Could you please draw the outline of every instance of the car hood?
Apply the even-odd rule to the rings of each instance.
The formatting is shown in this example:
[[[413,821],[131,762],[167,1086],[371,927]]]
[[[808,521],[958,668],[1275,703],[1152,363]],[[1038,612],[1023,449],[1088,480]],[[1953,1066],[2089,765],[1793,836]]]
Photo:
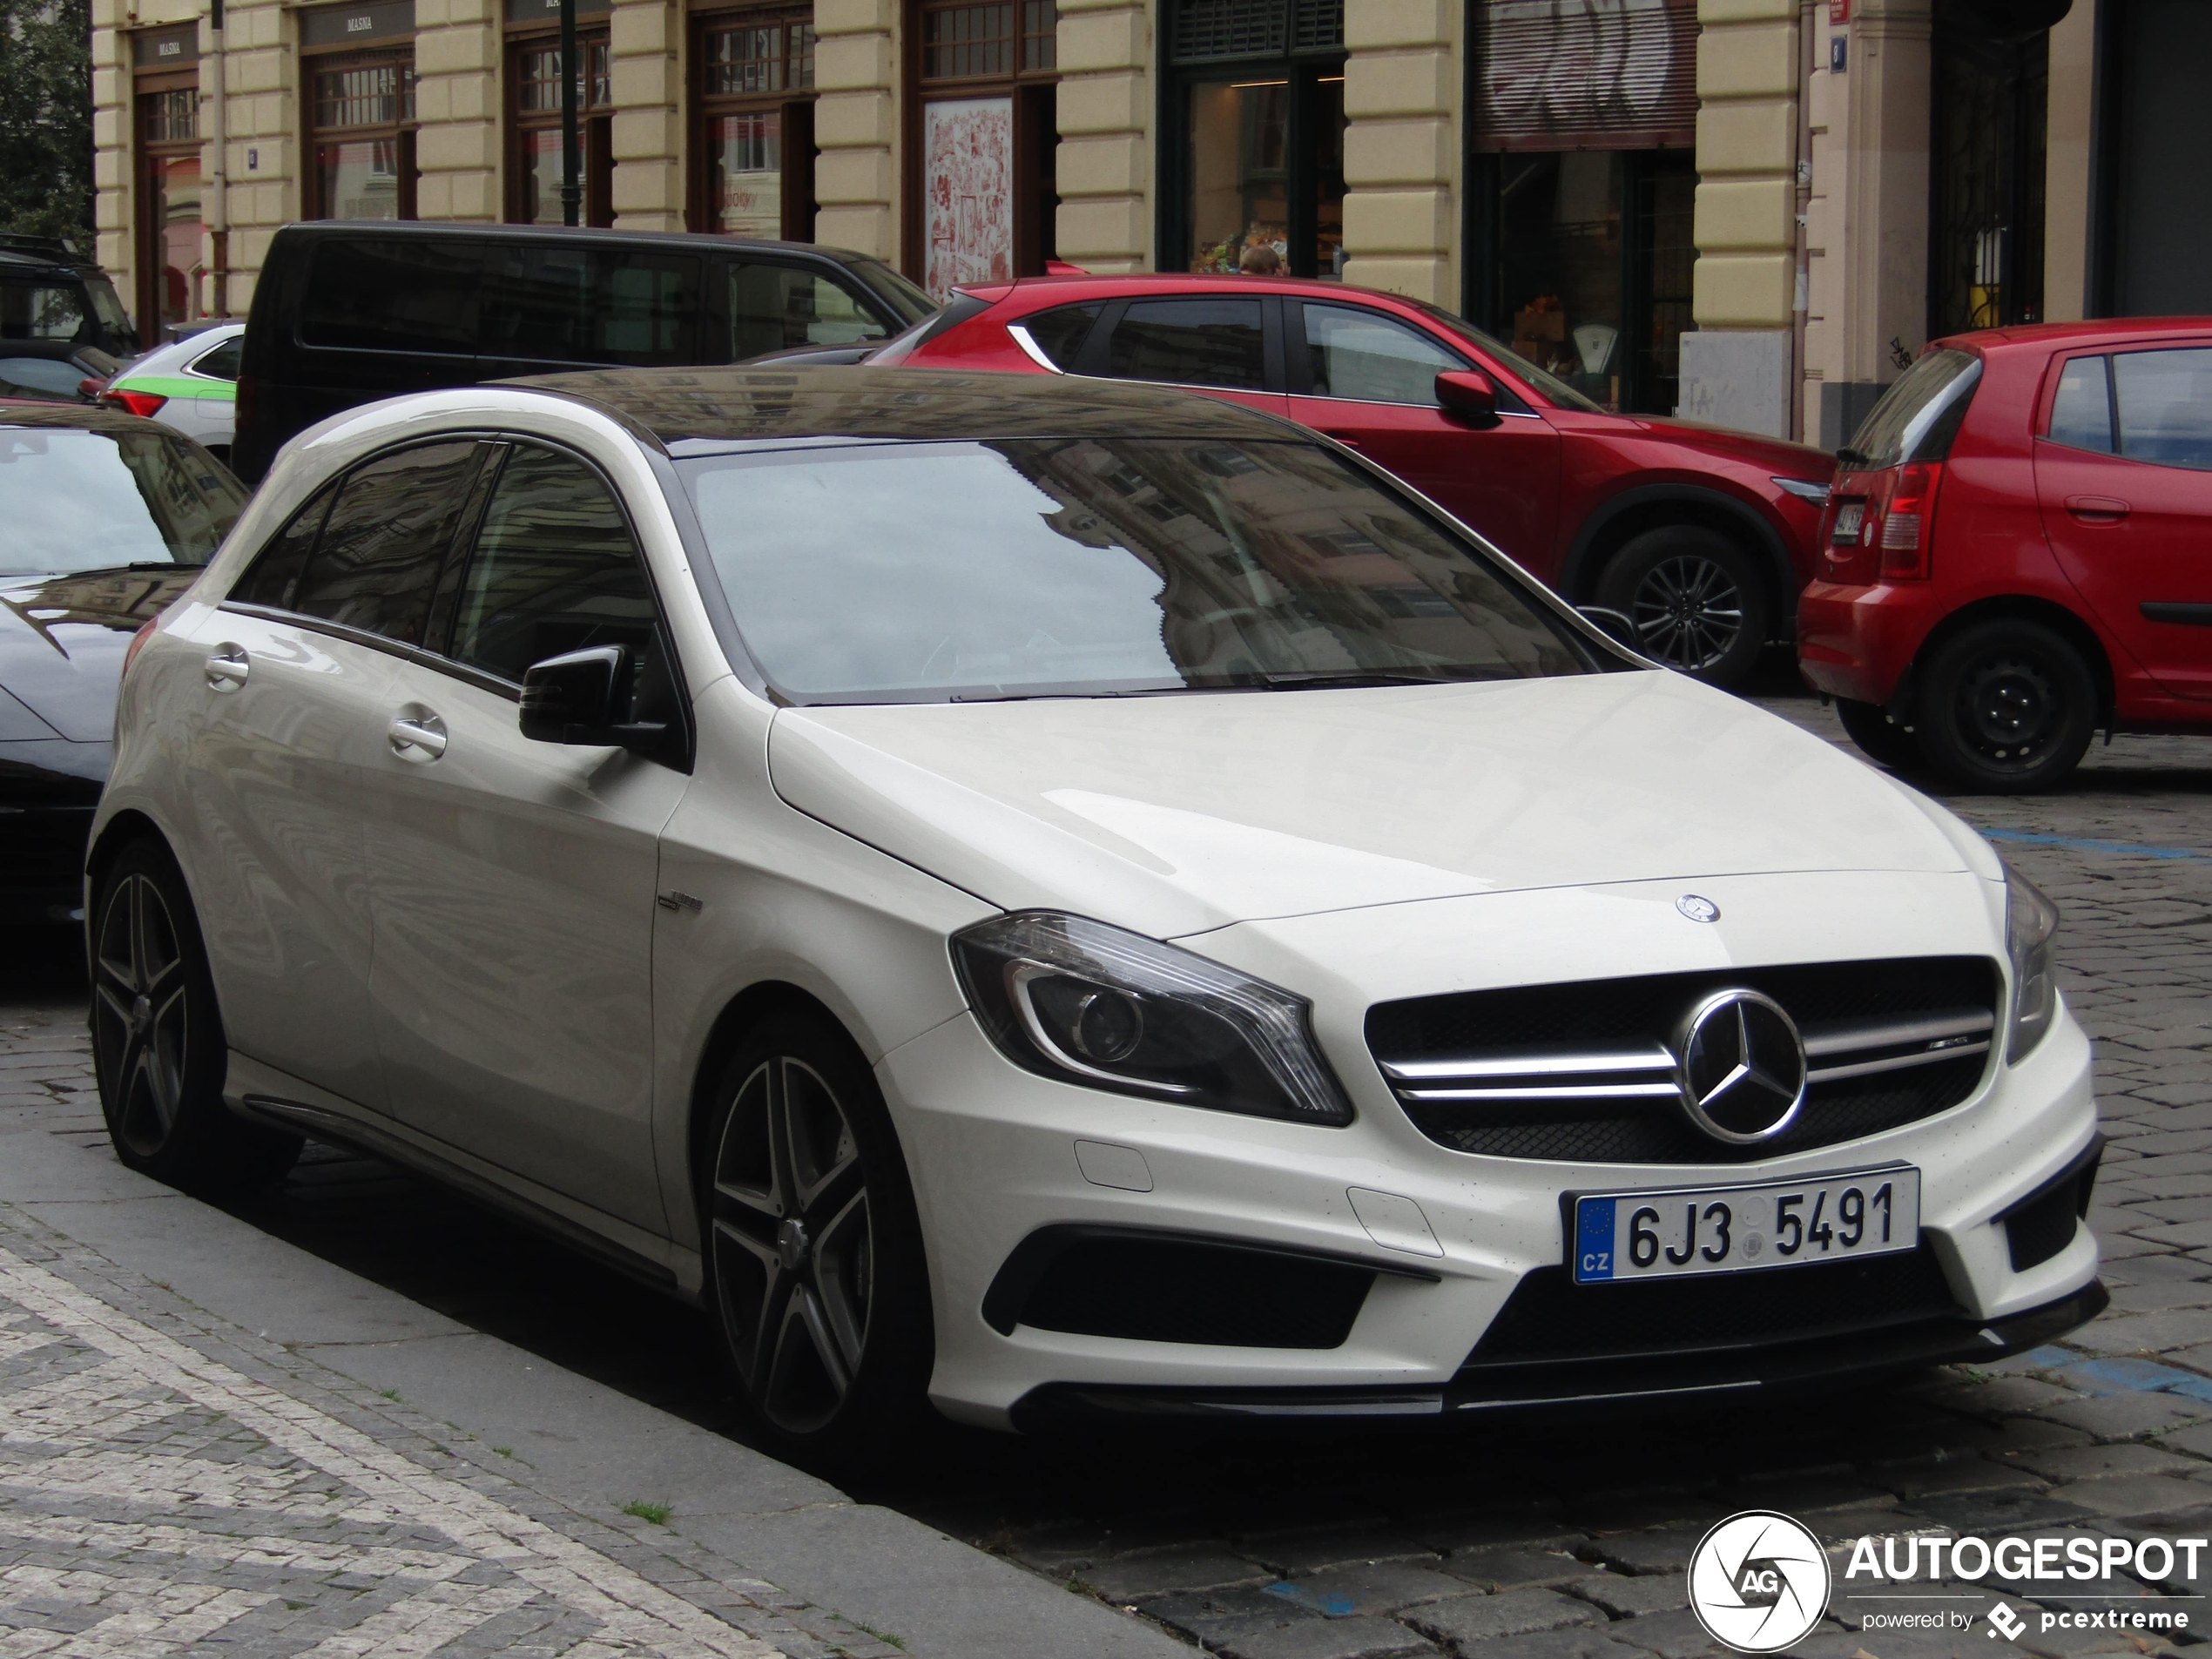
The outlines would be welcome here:
[[[1837,468],[1834,455],[1811,445],[1764,436],[1717,425],[1684,419],[1641,416],[1636,419],[1650,433],[1709,454],[1723,455],[1764,468],[1779,475],[1827,481]]]
[[[1772,714],[1674,674],[1653,671],[1453,685],[783,710],[772,725],[768,752],[773,786],[790,805],[1001,907],[1067,908],[1163,938],[1243,921],[1545,887],[1820,870],[1959,872],[1986,859],[1969,831],[1912,791]]]
[[[0,577],[0,687],[24,714],[0,702],[0,737],[49,738],[56,735],[76,741],[107,741],[112,734],[115,700],[124,655],[136,630],[162,611],[198,577],[199,567],[187,566],[171,570],[100,572],[34,578]]]

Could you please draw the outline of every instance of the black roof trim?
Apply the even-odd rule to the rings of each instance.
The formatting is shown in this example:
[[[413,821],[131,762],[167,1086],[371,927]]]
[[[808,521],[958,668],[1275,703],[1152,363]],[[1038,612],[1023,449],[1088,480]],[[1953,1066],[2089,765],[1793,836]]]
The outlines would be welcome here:
[[[453,221],[314,220],[295,222],[281,226],[277,233],[287,240],[371,234],[385,239],[547,242],[678,247],[691,251],[750,250],[824,257],[839,263],[850,263],[869,258],[855,251],[813,243],[741,238],[717,234]]]
[[[636,423],[664,446],[697,440],[766,442],[795,439],[982,439],[1042,436],[1311,441],[1311,435],[1285,420],[1171,388],[1062,376],[981,374],[859,365],[597,370],[515,380],[499,383],[567,396]]]

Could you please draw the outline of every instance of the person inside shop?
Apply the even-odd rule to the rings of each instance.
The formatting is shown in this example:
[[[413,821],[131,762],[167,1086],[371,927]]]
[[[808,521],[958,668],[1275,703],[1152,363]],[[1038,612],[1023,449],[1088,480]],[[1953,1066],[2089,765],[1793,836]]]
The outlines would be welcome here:
[[[1242,274],[1268,276],[1277,276],[1282,273],[1282,260],[1275,248],[1267,242],[1252,242],[1244,246],[1239,258],[1238,269]]]

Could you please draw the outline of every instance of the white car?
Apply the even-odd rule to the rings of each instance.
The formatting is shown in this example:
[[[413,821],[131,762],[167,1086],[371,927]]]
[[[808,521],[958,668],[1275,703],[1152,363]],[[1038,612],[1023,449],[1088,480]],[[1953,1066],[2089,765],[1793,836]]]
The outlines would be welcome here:
[[[98,401],[168,426],[198,441],[228,464],[235,423],[236,390],[245,323],[226,322],[202,328],[182,339],[163,345],[132,361],[99,393]]]
[[[1629,655],[1463,529],[1348,452],[1264,414],[1146,386],[803,367],[597,373],[415,395],[344,413],[294,440],[201,580],[138,640],[88,868],[98,1077],[120,1157],[165,1179],[235,1182],[280,1174],[303,1134],[368,1148],[511,1208],[711,1312],[759,1419],[790,1444],[859,1445],[925,1397],[957,1420],[1017,1428],[1069,1413],[1435,1415],[1649,1392],[1730,1390],[2013,1352],[2076,1325],[2104,1305],[2085,1210],[2098,1149],[2087,1044],[2052,984],[2053,907],[1948,812],[1777,718]]]

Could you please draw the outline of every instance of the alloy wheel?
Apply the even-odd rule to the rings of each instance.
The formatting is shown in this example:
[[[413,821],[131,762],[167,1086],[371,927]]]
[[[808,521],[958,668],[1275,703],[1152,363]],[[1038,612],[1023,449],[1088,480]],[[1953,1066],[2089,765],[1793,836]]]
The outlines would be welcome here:
[[[1717,562],[1694,555],[1680,555],[1659,560],[1642,578],[1631,602],[1631,616],[1645,653],[1681,671],[1694,672],[1710,668],[1725,657],[1742,632],[1744,622],[1744,597],[1733,577]]]
[[[2033,765],[2057,738],[2063,723],[2062,698],[2046,665],[2030,658],[2008,653],[1975,664],[1963,677],[1959,688],[1960,734],[1969,750],[1986,763],[2000,767],[2020,768]]]
[[[190,1033],[185,962],[179,931],[165,895],[150,876],[134,872],[118,884],[102,919],[94,956],[95,1013],[109,1109],[117,1136],[132,1153],[152,1157],[169,1142],[182,1109]]]
[[[866,1351],[876,1278],[869,1190],[856,1138],[846,1110],[821,1074],[797,1057],[776,1055],[746,1076],[728,1114],[713,1164],[711,1245],[723,1322],[740,1378],[767,1420],[787,1433],[811,1433],[833,1419],[851,1389]]]

